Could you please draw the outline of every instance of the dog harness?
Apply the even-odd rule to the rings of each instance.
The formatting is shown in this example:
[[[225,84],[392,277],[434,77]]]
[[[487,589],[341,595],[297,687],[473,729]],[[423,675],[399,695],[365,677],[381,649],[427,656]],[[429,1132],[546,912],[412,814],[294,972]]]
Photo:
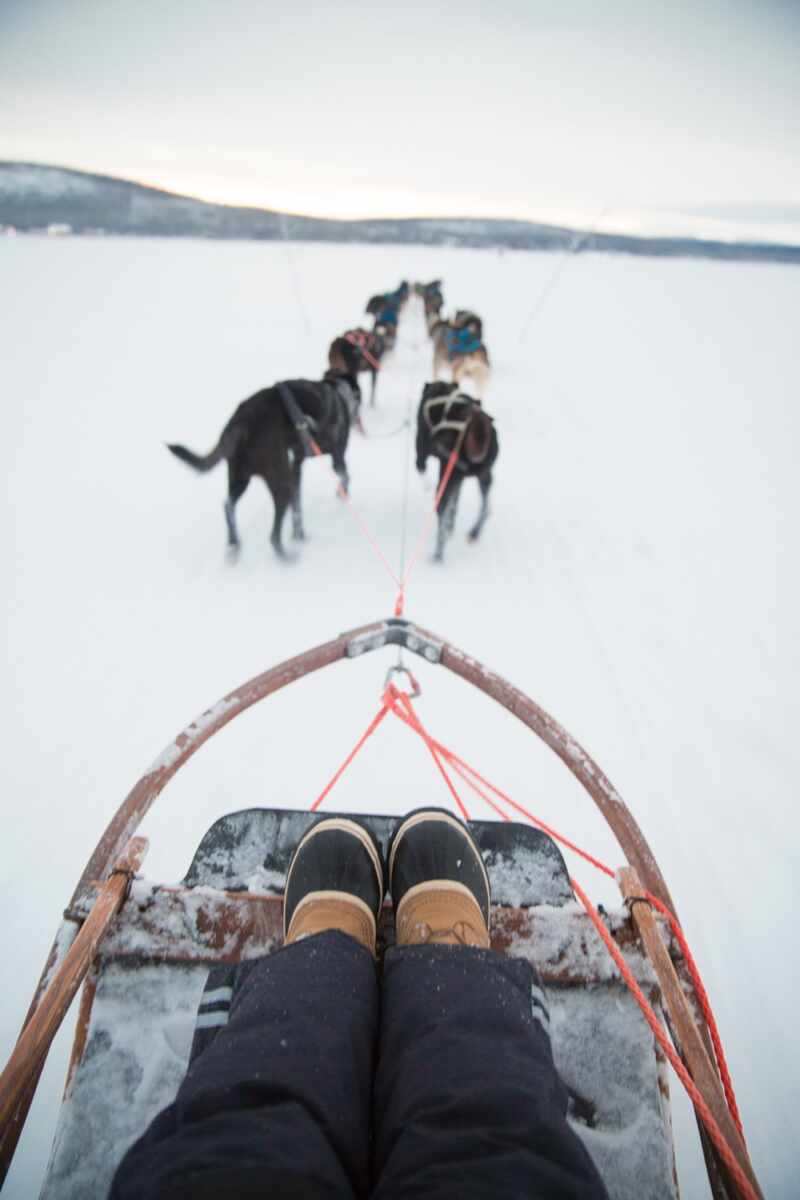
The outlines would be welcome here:
[[[346,340],[356,347],[367,364],[375,371],[379,370],[381,365],[379,360],[372,351],[380,352],[376,344],[375,332],[369,332],[361,328],[348,331],[343,335]]]
[[[459,446],[459,454],[455,468],[464,474],[476,465],[476,460],[463,461],[462,457],[464,440],[467,428],[475,411],[483,411],[480,400],[460,393],[449,397],[432,397],[423,403],[421,416],[428,428],[431,444],[431,450],[436,456],[443,459],[448,457],[454,446]],[[440,436],[449,432],[456,436],[453,442],[448,439],[443,442],[439,440]]]
[[[481,348],[481,339],[473,330],[466,328],[450,329],[446,331],[446,346],[449,359],[463,355],[473,353]]]
[[[357,412],[360,398],[346,378],[341,377],[334,380],[323,379],[321,389],[324,407],[318,419],[304,412],[288,385],[284,382],[278,383],[276,388],[289,420],[295,429],[307,455],[312,456],[319,452],[312,435],[321,433],[336,443],[344,422],[344,413],[351,421]]]
[[[445,430],[452,430],[459,434],[463,433],[472,415],[473,408],[481,408],[480,401],[460,394],[450,397],[432,397],[423,404],[422,414],[433,441]],[[433,414],[436,408],[442,411],[437,415]]]

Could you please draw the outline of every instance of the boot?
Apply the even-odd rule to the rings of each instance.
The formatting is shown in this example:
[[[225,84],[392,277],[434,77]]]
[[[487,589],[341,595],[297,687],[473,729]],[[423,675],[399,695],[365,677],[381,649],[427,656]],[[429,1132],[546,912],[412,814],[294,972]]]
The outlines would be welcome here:
[[[389,883],[395,911],[396,939],[398,945],[427,944],[460,945],[488,948],[491,901],[489,878],[477,845],[466,826],[449,812],[438,809],[423,809],[408,815],[394,833],[389,850]]]
[[[326,817],[307,830],[298,844],[288,868],[284,896],[284,943],[290,944],[311,935],[333,929],[346,933],[375,955],[377,926],[385,891],[384,867],[379,846],[372,833],[358,822],[340,817]]]

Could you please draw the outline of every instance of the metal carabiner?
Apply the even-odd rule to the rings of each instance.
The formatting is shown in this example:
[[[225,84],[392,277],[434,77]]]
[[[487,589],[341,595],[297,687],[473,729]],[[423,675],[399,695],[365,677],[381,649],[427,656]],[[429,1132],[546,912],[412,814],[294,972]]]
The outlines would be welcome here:
[[[393,681],[395,675],[402,675],[406,676],[410,685],[410,690],[407,694],[414,698],[421,696],[421,688],[419,683],[409,668],[400,664],[395,664],[388,669],[385,679],[384,686],[384,691]]]

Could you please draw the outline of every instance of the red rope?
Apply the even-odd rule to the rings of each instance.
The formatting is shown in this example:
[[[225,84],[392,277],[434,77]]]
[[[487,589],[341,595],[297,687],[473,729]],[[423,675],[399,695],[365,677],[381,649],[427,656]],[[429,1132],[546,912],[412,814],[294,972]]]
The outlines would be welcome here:
[[[490,793],[606,874],[615,877],[613,870],[560,834],[485,778],[476,770],[431,735],[418,717],[410,696],[390,682],[385,690],[380,709],[358,741],[311,807],[311,811],[317,810],[366,742],[390,711],[422,738],[462,816],[469,821],[469,813],[446,769],[445,763],[504,820],[510,819],[505,811],[491,798]],[[706,1103],[668,1039],[650,1004],[635,979],[619,949],[586,895],[575,880],[571,878],[571,885],[609,951],[623,979],[636,1000],[647,1022],[694,1104],[718,1152],[730,1171],[746,1200],[758,1200],[758,1195],[736,1159]],[[663,902],[649,892],[645,892],[646,898],[668,921],[681,949],[701,1009],[710,1034],[730,1114],[744,1141],[743,1127],[728,1066],[715,1018],[698,968],[677,918]]]
[[[395,584],[402,592],[403,584],[386,557],[367,523],[361,515],[357,507],[353,502],[343,483],[339,482],[337,489],[337,494],[347,505],[347,509],[352,515],[365,539]],[[313,438],[308,438],[315,456],[322,457],[322,450]]]
[[[387,559],[365,519],[360,514],[342,483],[338,484],[337,495],[347,502],[348,508],[361,532],[398,589],[394,606],[394,617],[400,617],[404,614],[407,582],[429,533],[431,524],[435,518],[445,490],[458,460],[463,434],[458,439],[448,459],[445,470],[438,486],[432,510],[422,530],[409,563],[402,577],[398,576]],[[366,357],[370,357],[364,346],[353,336],[346,334],[345,338],[360,349]],[[317,443],[309,434],[309,442],[315,456],[321,457],[323,452]],[[377,369],[379,365],[372,359]]]
[[[465,770],[451,759],[449,764],[455,772],[503,821],[510,822],[511,818],[500,806],[496,804],[486,792],[468,776]]]
[[[403,584],[389,562],[368,525],[351,499],[349,494],[340,482],[337,493],[347,504],[348,508],[366,540],[395,584],[402,589]]]
[[[310,811],[314,812],[318,809],[339,779],[368,739],[374,732],[389,710],[389,705],[384,702],[381,708],[357,743],[326,786],[311,806]]]
[[[744,1130],[727,1061],[715,1017],[697,965],[681,927],[673,913],[658,897],[645,890],[644,894],[647,899],[668,921],[682,952],[693,986],[697,1000],[703,1014],[712,1042],[720,1076],[730,1114],[744,1142],[745,1140]]]
[[[708,1106],[668,1038],[649,1002],[639,986],[623,956],[591,902],[576,881],[572,878],[571,885],[584,906],[596,930],[604,942],[624,980],[637,1002],[655,1037],[682,1083],[703,1122],[714,1145],[746,1200],[761,1200],[758,1193],[739,1164]]]
[[[402,616],[404,607],[405,591],[409,577],[420,555],[423,546],[429,535],[431,526],[436,517],[443,495],[457,462],[460,450],[461,438],[459,438],[450,455],[436,493],[432,509],[422,529],[401,583],[395,606],[395,616]]]
[[[433,740],[427,732],[418,717],[409,696],[396,688],[393,684],[389,684],[384,695],[384,700],[389,697],[389,706],[396,712],[396,704],[400,705],[406,710],[407,722],[422,738],[429,750],[440,773],[458,808],[465,820],[471,819],[468,812],[445,768],[439,751]]]
[[[495,812],[501,812],[493,802],[472,782],[461,773],[466,772],[473,776],[485,788],[489,789],[503,801],[553,838],[573,851],[614,880],[616,875],[614,870],[579,847],[564,835],[554,829],[489,781],[461,758],[438,741],[432,739],[437,750],[455,770],[461,768],[458,772],[480,797],[485,800]],[[393,709],[396,715],[405,720],[404,714]]]
[[[456,464],[459,455],[461,439],[459,438],[450,455],[436,494],[432,511],[421,533],[410,562],[401,580],[394,570],[382,550],[369,526],[351,499],[349,493],[340,481],[336,494],[347,503],[348,509],[351,513],[362,534],[398,589],[394,607],[394,617],[402,617],[404,610],[407,581],[429,532],[430,526],[437,513],[443,495]],[[321,457],[323,452],[317,443],[309,434],[309,442],[315,456]]]
[[[680,947],[702,1012],[712,1041],[721,1080],[732,1119],[744,1140],[743,1126],[727,1061],[718,1028],[700,972],[678,920],[663,902],[649,892],[645,892],[646,897],[667,919]],[[611,878],[617,878],[614,870],[584,850],[536,816],[483,776],[469,764],[430,735],[426,734],[431,746],[472,789],[497,813],[507,821],[509,817],[490,798],[484,788],[488,790],[554,839],[574,852]],[[404,695],[404,713],[393,703],[392,712],[412,728],[416,728],[409,715],[408,709],[418,722],[410,699]],[[477,786],[476,779],[483,787]]]

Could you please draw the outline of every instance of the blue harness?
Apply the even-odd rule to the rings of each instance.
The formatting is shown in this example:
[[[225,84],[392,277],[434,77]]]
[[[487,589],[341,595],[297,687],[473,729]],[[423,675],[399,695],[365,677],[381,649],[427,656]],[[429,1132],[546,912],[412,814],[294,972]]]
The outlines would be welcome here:
[[[396,306],[392,305],[387,305],[382,308],[376,319],[376,324],[381,324],[389,326],[397,325],[398,321],[398,310]]]
[[[446,341],[448,355],[451,359],[458,356],[473,353],[481,348],[481,339],[469,328],[447,330]]]

